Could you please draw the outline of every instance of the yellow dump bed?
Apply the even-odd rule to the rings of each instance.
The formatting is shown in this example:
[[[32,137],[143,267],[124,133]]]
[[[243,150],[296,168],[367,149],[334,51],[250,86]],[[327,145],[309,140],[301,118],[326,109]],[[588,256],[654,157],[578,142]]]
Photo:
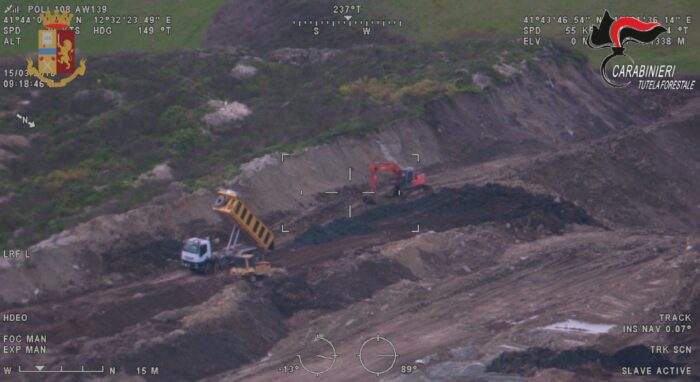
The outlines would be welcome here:
[[[257,244],[263,250],[274,249],[274,235],[270,229],[256,217],[244,203],[240,199],[237,193],[227,190],[220,190],[213,209],[232,218],[242,231],[246,232]]]

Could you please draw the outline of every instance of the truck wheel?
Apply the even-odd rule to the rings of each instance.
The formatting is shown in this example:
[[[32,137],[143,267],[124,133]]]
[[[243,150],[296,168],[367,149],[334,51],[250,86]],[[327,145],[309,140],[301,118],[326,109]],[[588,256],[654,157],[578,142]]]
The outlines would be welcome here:
[[[220,207],[224,205],[226,201],[226,199],[222,196],[218,196],[215,200],[214,204],[215,204],[216,207]]]
[[[251,282],[256,282],[257,278],[256,275],[252,274],[248,276],[248,280]]]

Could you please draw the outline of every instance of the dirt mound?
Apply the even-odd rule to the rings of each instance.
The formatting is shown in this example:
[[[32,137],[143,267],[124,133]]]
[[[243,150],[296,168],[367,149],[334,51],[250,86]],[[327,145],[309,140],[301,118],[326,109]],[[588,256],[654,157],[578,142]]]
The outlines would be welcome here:
[[[316,267],[301,275],[276,279],[271,282],[272,289],[271,300],[284,315],[289,316],[299,311],[307,309],[315,309],[336,310],[371,296],[377,291],[388,285],[393,284],[403,279],[416,280],[414,276],[409,269],[390,259],[376,256],[346,254],[344,259],[336,262],[330,267],[326,268]]]
[[[444,189],[415,200],[404,202],[396,202],[380,206],[351,219],[337,219],[325,226],[315,226],[296,238],[298,244],[317,244],[334,240],[342,236],[362,234],[380,230],[391,230],[397,221],[412,222],[419,224],[426,230],[442,231],[451,228],[490,222],[506,224],[521,236],[531,238],[536,236],[562,232],[566,224],[598,225],[584,210],[567,201],[547,195],[534,195],[521,188],[511,188],[496,184],[478,186],[466,184],[460,189]]]
[[[383,256],[393,259],[409,269],[420,279],[444,278],[456,274],[461,275],[480,271],[497,264],[499,254],[515,241],[512,231],[503,225],[487,224],[457,228],[441,232],[432,231],[415,235],[407,239],[395,241],[374,247],[375,251]]]
[[[281,316],[270,303],[254,298],[244,298],[225,311],[203,320],[199,323],[184,330],[175,330],[153,341],[149,341],[133,350],[121,354],[116,357],[118,363],[129,369],[134,369],[145,363],[159,365],[162,371],[159,377],[172,381],[191,381],[240,366],[265,356],[272,344],[286,334]],[[221,299],[232,297],[223,292],[208,302],[212,304],[222,303]],[[209,307],[203,306],[202,310],[206,311]]]
[[[376,231],[377,228],[356,219],[349,219],[343,218],[334,220],[330,223],[322,226],[314,225],[295,239],[295,243],[306,245],[315,244],[319,244],[336,240],[344,236],[351,235],[356,235],[367,234]]]
[[[650,226],[658,229],[685,231],[700,224],[700,195],[696,192],[700,187],[700,154],[696,148],[700,143],[700,133],[696,127],[700,121],[696,117],[681,121],[670,120],[668,124],[644,130],[635,129],[586,144],[577,145],[554,155],[545,155],[534,160],[524,168],[519,164],[516,177],[527,183],[544,186],[548,192],[554,193],[575,201],[610,226]]]
[[[145,275],[150,274],[180,265],[179,260],[176,255],[182,250],[182,242],[177,240],[168,239],[152,241],[151,238],[146,236],[140,239],[136,235],[130,239],[136,243],[146,243],[142,245],[136,245],[129,249],[116,252],[106,252],[101,255],[103,262],[103,269],[105,273],[109,273],[118,272],[122,274],[129,274],[136,273]],[[134,266],[136,262],[141,266]]]

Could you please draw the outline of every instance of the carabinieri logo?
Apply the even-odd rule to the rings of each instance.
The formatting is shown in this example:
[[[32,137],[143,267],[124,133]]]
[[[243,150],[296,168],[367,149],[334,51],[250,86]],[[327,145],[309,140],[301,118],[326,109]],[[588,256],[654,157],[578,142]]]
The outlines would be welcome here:
[[[612,48],[612,53],[603,60],[600,68],[601,74],[606,83],[614,87],[626,87],[630,85],[630,82],[624,83],[616,83],[609,78],[606,70],[606,66],[611,59],[617,56],[625,56],[634,62],[631,56],[624,54],[625,49],[624,45],[628,42],[633,41],[639,43],[647,44],[653,41],[662,33],[668,30],[657,22],[643,22],[637,18],[633,17],[620,17],[614,20],[606,10],[599,26],[593,26],[593,31],[586,40],[586,44],[590,47],[596,49],[608,47]]]

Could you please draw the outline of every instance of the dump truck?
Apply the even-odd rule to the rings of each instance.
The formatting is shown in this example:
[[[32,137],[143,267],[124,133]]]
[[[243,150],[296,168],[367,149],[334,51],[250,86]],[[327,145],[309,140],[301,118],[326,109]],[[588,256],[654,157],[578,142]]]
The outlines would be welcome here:
[[[193,237],[186,240],[181,253],[182,264],[193,272],[208,273],[218,270],[227,270],[232,274],[243,276],[253,281],[262,277],[268,277],[272,275],[272,268],[270,263],[264,259],[266,252],[274,249],[274,234],[260,219],[256,217],[235,191],[229,190],[219,190],[213,209],[232,220],[234,224],[226,247],[220,251],[213,251],[212,241],[208,238]],[[239,244],[241,232],[246,233],[254,242],[255,246]]]

